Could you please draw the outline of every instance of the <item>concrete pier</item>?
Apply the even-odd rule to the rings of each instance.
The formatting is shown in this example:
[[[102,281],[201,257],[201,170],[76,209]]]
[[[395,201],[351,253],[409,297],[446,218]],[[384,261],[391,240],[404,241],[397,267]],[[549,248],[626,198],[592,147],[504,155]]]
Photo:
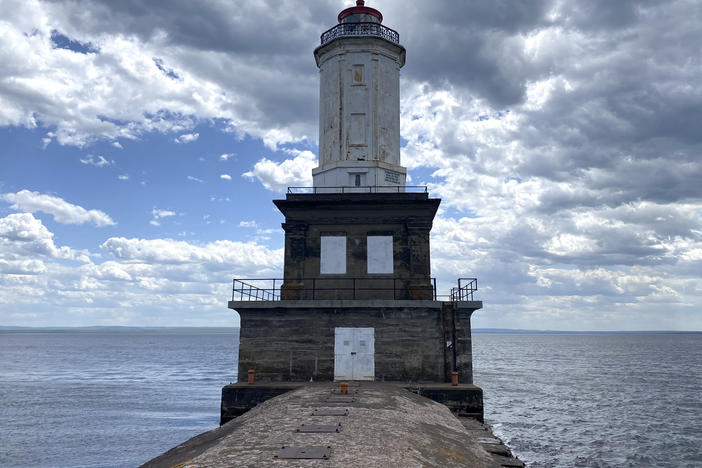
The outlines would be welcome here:
[[[456,417],[447,407],[409,391],[399,384],[375,382],[351,382],[348,395],[340,395],[338,383],[310,383],[268,400],[217,429],[200,435],[147,462],[143,467],[255,467],[278,466],[331,467],[521,467],[524,463],[512,457],[507,447],[476,419]]]

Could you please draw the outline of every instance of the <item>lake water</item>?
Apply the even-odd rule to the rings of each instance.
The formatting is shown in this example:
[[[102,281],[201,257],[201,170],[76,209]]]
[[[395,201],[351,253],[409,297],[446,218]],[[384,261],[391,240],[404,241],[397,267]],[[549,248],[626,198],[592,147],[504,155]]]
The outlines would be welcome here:
[[[221,386],[236,380],[236,334],[232,332],[208,332],[181,330],[177,332],[94,332],[0,333],[0,467],[134,467],[189,438],[218,425]],[[528,335],[474,334],[475,382],[484,388],[486,420],[530,467],[629,467],[702,467],[702,335]]]

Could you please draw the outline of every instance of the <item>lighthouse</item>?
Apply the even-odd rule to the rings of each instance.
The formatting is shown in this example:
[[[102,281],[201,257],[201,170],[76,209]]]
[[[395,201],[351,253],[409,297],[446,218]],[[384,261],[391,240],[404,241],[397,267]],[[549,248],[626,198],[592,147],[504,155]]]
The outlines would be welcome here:
[[[226,422],[261,401],[309,382],[350,381],[374,381],[395,382],[449,406],[455,411],[482,418],[482,390],[473,385],[470,315],[483,306],[476,298],[477,278],[457,277],[453,286],[439,292],[436,279],[431,276],[430,233],[441,199],[430,197],[427,187],[406,186],[406,169],[400,165],[399,72],[405,62],[405,49],[400,43],[399,33],[383,24],[383,14],[360,1],[339,13],[336,25],[322,33],[314,55],[320,78],[319,164],[313,171],[313,187],[289,187],[284,198],[272,200],[286,219],[282,225],[285,237],[284,264],[281,278],[234,278],[230,307],[240,316],[239,377],[251,375],[253,383],[236,383],[223,388],[221,422]]]
[[[364,1],[358,0],[356,6],[343,10],[338,16],[339,23],[321,35],[321,45],[315,49],[314,55],[320,74],[319,166],[313,170],[313,183],[316,188],[345,187],[401,187],[405,185],[406,169],[400,164],[400,69],[405,63],[405,49],[399,42],[399,33],[382,24],[383,16],[378,10],[365,6]]]

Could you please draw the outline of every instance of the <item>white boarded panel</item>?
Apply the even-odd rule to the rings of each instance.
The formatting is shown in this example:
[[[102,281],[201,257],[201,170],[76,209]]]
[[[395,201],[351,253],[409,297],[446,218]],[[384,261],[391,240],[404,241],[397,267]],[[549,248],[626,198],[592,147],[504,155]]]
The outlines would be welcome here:
[[[393,236],[367,236],[367,272],[370,274],[393,274]]]
[[[346,236],[321,236],[320,271],[321,274],[346,274]]]
[[[365,114],[359,113],[352,113],[351,116],[349,136],[349,145],[366,145],[366,118]]]

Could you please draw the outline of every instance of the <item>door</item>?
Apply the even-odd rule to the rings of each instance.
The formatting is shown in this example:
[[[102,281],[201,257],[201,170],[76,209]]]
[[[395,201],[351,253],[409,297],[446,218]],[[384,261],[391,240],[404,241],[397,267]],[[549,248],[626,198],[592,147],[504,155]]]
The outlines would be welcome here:
[[[334,380],[374,380],[374,328],[353,328],[337,327],[335,330],[335,359]]]

